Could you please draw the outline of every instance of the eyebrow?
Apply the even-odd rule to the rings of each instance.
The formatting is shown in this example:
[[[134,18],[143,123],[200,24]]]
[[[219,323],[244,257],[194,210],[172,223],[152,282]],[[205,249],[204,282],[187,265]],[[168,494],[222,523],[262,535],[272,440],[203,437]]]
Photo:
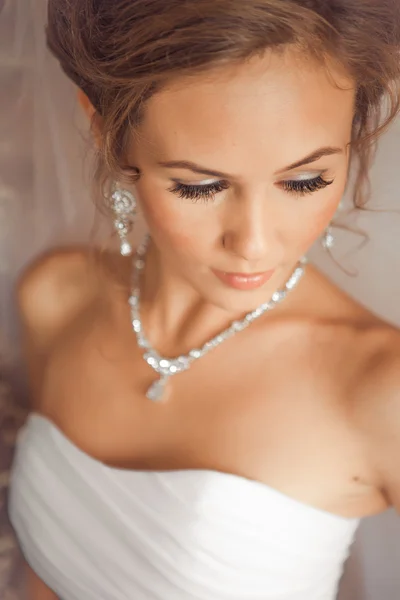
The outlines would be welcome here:
[[[165,168],[180,169],[186,169],[199,174],[228,179],[235,179],[235,177],[231,175],[203,167],[191,161],[179,160],[174,161],[163,161],[156,163],[160,166]],[[279,174],[315,162],[324,156],[328,156],[336,154],[343,154],[343,149],[336,147],[332,147],[323,147],[313,152],[304,158],[289,165],[284,168],[279,170],[276,174]]]

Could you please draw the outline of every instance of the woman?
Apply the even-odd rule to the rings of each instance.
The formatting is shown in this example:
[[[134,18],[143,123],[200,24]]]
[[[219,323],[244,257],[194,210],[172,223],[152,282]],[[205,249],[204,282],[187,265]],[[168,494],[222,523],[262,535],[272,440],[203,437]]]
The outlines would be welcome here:
[[[120,240],[120,253],[62,249],[34,263],[19,285],[20,310],[26,333],[26,354],[32,389],[32,413],[20,437],[13,473],[10,515],[29,565],[29,598],[75,600],[136,598],[329,600],[335,597],[342,568],[360,518],[378,513],[399,502],[400,488],[396,459],[399,449],[399,333],[339,290],[303,258],[318,237],[328,249],[333,241],[331,225],[348,182],[349,167],[356,164],[355,206],[363,207],[375,140],[399,111],[400,14],[393,2],[260,0],[125,1],[49,0],[48,43],[67,73],[78,84],[99,150],[97,180]],[[129,235],[139,207],[151,236],[131,255]]]

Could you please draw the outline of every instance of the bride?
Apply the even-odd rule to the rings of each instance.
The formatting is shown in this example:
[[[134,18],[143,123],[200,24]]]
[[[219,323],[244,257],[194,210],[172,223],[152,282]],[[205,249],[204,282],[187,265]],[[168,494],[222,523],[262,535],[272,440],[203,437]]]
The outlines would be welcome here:
[[[11,482],[10,515],[28,564],[30,599],[95,600],[149,599],[334,600],[344,561],[360,519],[400,503],[397,457],[400,444],[399,333],[341,291],[304,258],[318,237],[329,251],[334,241],[332,227],[353,166],[357,169],[353,203],[361,209],[367,200],[368,172],[377,138],[399,111],[400,67],[400,14],[391,2],[260,0],[125,1],[49,0],[48,45],[80,90],[81,102],[92,121],[93,138],[99,149],[95,195],[102,194],[120,242],[120,254],[94,248],[58,250],[36,261],[22,277],[18,292],[32,392],[32,412],[20,437]],[[128,237],[138,212],[142,212],[149,234],[135,251]]]

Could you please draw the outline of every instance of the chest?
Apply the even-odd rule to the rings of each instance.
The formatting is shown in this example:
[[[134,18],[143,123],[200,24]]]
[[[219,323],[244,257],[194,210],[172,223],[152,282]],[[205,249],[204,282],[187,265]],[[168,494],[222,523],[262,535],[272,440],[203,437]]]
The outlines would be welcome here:
[[[353,477],[366,471],[362,453],[345,417],[346,369],[337,370],[343,354],[331,352],[329,358],[324,343],[317,347],[298,335],[279,336],[280,342],[265,343],[255,334],[222,345],[194,363],[190,369],[171,378],[168,402],[154,404],[145,397],[145,391],[157,376],[146,364],[139,348],[133,345],[104,345],[82,353],[63,355],[53,361],[45,391],[45,404],[52,407],[50,416],[85,451],[108,464],[142,470],[160,470],[202,468],[232,473],[262,482],[302,501],[334,511],[342,509],[343,498],[354,494]]]

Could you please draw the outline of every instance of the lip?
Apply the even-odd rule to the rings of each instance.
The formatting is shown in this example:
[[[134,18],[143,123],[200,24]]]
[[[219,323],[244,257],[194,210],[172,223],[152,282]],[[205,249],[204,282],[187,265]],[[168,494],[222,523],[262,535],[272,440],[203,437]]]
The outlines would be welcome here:
[[[275,269],[263,272],[250,274],[225,272],[212,269],[213,272],[220,281],[229,287],[240,290],[245,290],[245,291],[257,289],[261,287],[271,278],[275,271]]]

